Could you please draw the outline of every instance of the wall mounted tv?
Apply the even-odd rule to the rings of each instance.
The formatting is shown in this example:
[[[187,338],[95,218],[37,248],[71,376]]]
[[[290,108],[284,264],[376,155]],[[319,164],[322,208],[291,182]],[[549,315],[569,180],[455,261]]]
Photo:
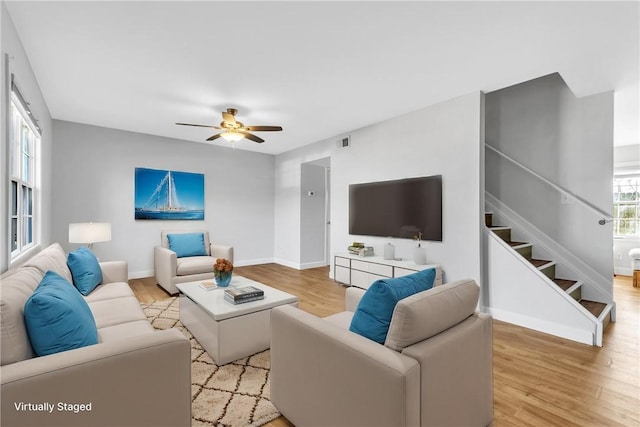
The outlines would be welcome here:
[[[422,240],[437,241],[442,241],[442,175],[388,181],[349,185],[349,233],[353,235],[361,235],[406,238],[412,238],[422,232]]]

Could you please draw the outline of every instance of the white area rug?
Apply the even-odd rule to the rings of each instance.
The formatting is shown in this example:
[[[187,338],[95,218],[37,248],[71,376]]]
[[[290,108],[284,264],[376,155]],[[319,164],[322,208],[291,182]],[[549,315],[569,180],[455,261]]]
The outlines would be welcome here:
[[[192,426],[234,426],[257,426],[262,425],[280,416],[278,412],[271,402],[269,393],[270,355],[269,350],[244,358],[220,367],[215,363],[192,335],[179,321],[179,305],[176,296],[169,299],[141,305],[147,317],[156,329],[178,328],[191,341],[192,377]]]

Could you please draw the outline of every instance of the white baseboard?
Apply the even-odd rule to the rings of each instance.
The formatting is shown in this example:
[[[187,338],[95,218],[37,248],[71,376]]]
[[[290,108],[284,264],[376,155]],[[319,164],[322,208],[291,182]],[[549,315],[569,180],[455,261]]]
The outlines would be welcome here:
[[[262,258],[264,259],[259,259],[241,260],[233,263],[234,265],[239,267],[244,266],[258,265],[265,264],[273,263],[275,262],[274,258]]]
[[[523,327],[581,343],[592,346],[595,344],[594,337],[594,333],[584,330],[564,326],[538,319],[499,309],[485,307],[486,311],[495,319]]]
[[[300,265],[300,269],[302,270],[328,266],[327,262],[323,260],[322,261],[318,261],[314,262],[304,263]]]
[[[294,269],[300,270],[302,269],[300,264],[287,260],[277,258],[273,260],[275,263],[283,265]]]
[[[614,270],[614,274],[618,275],[627,276],[633,276],[633,269],[629,268],[621,267],[615,267]]]
[[[156,276],[154,270],[142,270],[144,271],[129,272],[128,275],[128,279],[136,279],[143,278],[152,277]]]

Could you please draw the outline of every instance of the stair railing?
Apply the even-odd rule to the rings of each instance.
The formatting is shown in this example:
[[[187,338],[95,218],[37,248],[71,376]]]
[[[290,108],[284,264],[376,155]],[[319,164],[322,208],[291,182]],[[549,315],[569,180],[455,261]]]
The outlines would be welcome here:
[[[606,212],[597,207],[588,201],[558,185],[541,175],[514,159],[502,152],[486,143],[485,142],[485,147],[489,149],[527,172],[545,183],[557,191],[571,199],[578,201],[581,204],[585,206],[603,218],[598,221],[598,224],[603,225],[612,221],[614,219]]]

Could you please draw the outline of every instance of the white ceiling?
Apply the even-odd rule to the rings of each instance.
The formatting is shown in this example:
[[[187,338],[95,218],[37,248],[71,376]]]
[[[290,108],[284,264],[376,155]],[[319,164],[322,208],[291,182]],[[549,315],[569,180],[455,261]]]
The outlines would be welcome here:
[[[20,36],[53,118],[199,142],[215,133],[209,129],[177,126],[173,122],[219,124],[220,112],[231,106],[239,109],[238,118],[248,125],[283,125],[284,132],[256,133],[267,141],[263,145],[243,140],[235,148],[275,154],[345,133],[419,108],[478,90],[490,91],[558,71],[578,96],[615,90],[615,144],[638,144],[639,14],[639,2],[614,3],[604,2],[314,2],[118,1],[27,2],[5,1]]]

